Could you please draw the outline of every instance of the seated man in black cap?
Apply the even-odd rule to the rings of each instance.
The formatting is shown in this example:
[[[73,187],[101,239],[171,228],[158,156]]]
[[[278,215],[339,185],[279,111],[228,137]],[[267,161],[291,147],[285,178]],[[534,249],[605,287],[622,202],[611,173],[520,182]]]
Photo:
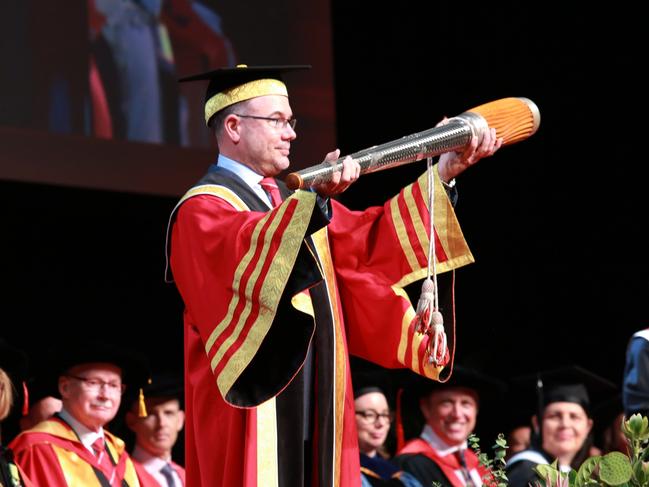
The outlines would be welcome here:
[[[124,379],[134,385],[143,384],[147,375],[146,366],[135,356],[119,348],[95,342],[76,344],[69,349],[59,349],[56,358],[51,362],[58,364],[54,372],[58,377],[58,388],[62,401],[62,410],[53,417],[18,435],[11,444],[17,462],[36,485],[54,487],[80,486],[89,487],[134,487],[139,485],[134,466],[125,448],[124,442],[104,429],[117,413],[125,387]]]
[[[510,487],[525,487],[540,479],[533,468],[540,464],[549,464],[557,460],[560,469],[565,472],[578,468],[589,455],[592,444],[591,432],[593,425],[591,406],[594,402],[613,397],[616,391],[614,384],[576,365],[540,372],[531,376],[514,379],[514,386],[519,386],[521,394],[532,397],[540,409],[532,418],[533,435],[530,448],[514,455],[508,460],[506,472]]]
[[[170,374],[160,374],[152,376],[152,382],[143,389],[145,401],[147,416],[140,417],[137,397],[131,397],[131,409],[126,412],[126,424],[135,433],[135,445],[131,455],[142,487],[181,487],[185,485],[185,469],[172,460],[172,450],[184,425],[184,412],[181,408],[183,400],[183,387],[181,379]]]
[[[471,369],[455,366],[449,381],[445,383],[437,383],[430,381],[423,383],[419,380],[414,392],[409,390],[409,395],[418,396],[420,410],[425,420],[425,424],[419,437],[408,441],[398,452],[394,460],[403,470],[412,474],[425,486],[431,485],[435,482],[444,487],[478,486],[483,485],[483,480],[489,476],[489,471],[479,463],[477,455],[468,448],[467,439],[475,429],[480,402],[488,398],[496,398],[504,391],[504,383]]]
[[[241,66],[190,77],[185,80],[209,80],[205,102],[205,121],[214,131],[219,150],[218,159],[205,177],[183,197],[170,218],[168,253],[174,279],[184,302],[187,408],[186,443],[188,484],[197,486],[230,485],[257,487],[263,485],[359,485],[359,461],[347,352],[389,367],[412,366],[432,376],[440,371],[426,370],[422,337],[409,327],[415,313],[402,287],[426,276],[426,247],[430,240],[428,176],[424,175],[383,206],[355,213],[328,197],[341,193],[358,178],[360,166],[348,157],[343,160],[341,172],[335,172],[332,181],[314,185],[311,191],[290,192],[276,177],[289,167],[290,146],[296,138],[296,123],[283,79],[286,73],[305,68],[292,66],[260,67]],[[431,194],[437,195],[434,216],[440,270],[450,270],[472,261],[443,186],[482,157],[493,154],[502,143],[493,129],[479,142],[476,136],[464,152],[444,154],[431,174]],[[339,159],[338,149],[326,155],[326,162]]]

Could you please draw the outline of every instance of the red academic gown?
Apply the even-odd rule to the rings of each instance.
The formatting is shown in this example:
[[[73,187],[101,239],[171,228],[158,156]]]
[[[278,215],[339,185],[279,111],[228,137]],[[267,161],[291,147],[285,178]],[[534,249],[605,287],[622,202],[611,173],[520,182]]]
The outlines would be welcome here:
[[[437,481],[443,485],[449,484],[454,487],[464,487],[466,484],[458,477],[457,472],[461,470],[461,466],[456,456],[452,454],[442,456],[427,442],[419,437],[408,442],[398,453],[397,462],[404,455],[420,455],[431,461],[438,467],[445,479],[431,476],[426,479],[419,477],[421,484],[428,484],[433,481]],[[473,470],[477,470],[481,479],[487,479],[488,470],[484,466],[480,465],[477,455],[471,450],[465,450],[465,456],[466,466],[469,471]],[[410,457],[409,461],[419,465],[419,472],[426,472],[426,475],[433,475],[434,469],[432,469],[416,457]],[[490,483],[483,480],[488,486]],[[404,466],[402,461],[399,465]]]
[[[110,478],[112,472],[107,472],[97,463],[97,457],[82,444],[70,426],[59,418],[53,418],[38,424],[33,428],[18,435],[10,444],[15,456],[15,460],[35,486],[44,487],[102,487],[95,470],[100,470],[106,478]],[[136,487],[140,485],[132,462],[126,451],[122,440],[105,431],[105,437],[108,451],[116,462],[116,478],[125,482],[118,484],[124,487]]]
[[[143,465],[135,460],[132,460],[140,483],[140,487],[168,487],[165,485],[161,485],[146,469]],[[181,480],[183,486],[186,485],[185,470],[179,465],[172,461],[170,464]]]
[[[319,485],[360,486],[358,446],[348,357],[351,353],[389,368],[406,367],[434,379],[440,371],[423,361],[428,338],[415,333],[411,322],[415,313],[403,287],[426,276],[426,259],[429,235],[426,174],[382,206],[354,213],[332,199],[332,219],[327,225],[313,192],[299,190],[270,212],[243,182],[228,171],[218,169],[185,195],[170,218],[170,261],[173,277],[185,303],[186,465],[188,485],[206,487],[232,485],[247,487]],[[435,177],[435,205],[436,243],[439,273],[473,261],[441,182]],[[312,363],[315,391],[311,402],[303,400],[309,360],[309,343],[316,353]],[[303,450],[300,441],[306,430],[310,436]],[[303,481],[304,471],[312,471],[312,478]],[[310,427],[301,428],[305,419],[313,419]]]

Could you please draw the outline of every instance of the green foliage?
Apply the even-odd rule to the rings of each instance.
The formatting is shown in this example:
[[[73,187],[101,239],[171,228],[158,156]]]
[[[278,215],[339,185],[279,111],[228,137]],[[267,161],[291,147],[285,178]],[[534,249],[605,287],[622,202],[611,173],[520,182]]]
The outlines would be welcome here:
[[[479,443],[481,439],[472,433],[467,440],[469,445],[475,452],[481,465],[485,467],[489,472],[483,480],[484,485],[499,487],[506,487],[508,480],[505,473],[505,467],[506,463],[505,458],[507,446],[507,442],[502,433],[497,436],[495,443],[492,447],[494,454],[493,460],[485,453],[481,451]]]
[[[577,472],[573,470],[568,474],[560,472],[556,461],[551,465],[536,465],[535,470],[540,479],[536,484],[537,487],[577,487],[600,486],[629,487],[649,487],[649,424],[649,420],[643,416],[636,414],[622,423],[622,430],[627,440],[628,455],[618,452],[612,452],[602,456],[594,456],[589,458],[582,464]]]
[[[619,452],[611,452],[601,458],[600,465],[599,477],[606,485],[617,486],[627,483],[632,476],[632,466],[627,456]]]
[[[603,487],[607,486],[618,487],[649,487],[649,421],[646,417],[636,414],[622,423],[622,430],[627,440],[627,454],[619,452],[612,452],[602,456],[594,456],[587,459],[580,467],[578,471],[561,472],[557,460],[550,465],[537,465],[534,469],[539,478],[534,487]],[[475,451],[481,464],[491,472],[483,480],[486,486],[507,487],[508,481],[505,472],[505,454],[508,447],[503,435],[499,434],[493,447],[494,453],[493,459],[480,450],[479,438],[472,434],[468,439],[469,446]]]

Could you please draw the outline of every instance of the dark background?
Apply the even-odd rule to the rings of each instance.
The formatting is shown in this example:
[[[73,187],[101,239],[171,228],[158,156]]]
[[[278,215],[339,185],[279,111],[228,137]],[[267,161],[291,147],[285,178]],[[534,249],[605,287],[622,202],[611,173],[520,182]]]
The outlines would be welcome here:
[[[452,116],[482,103],[509,96],[524,96],[535,102],[541,111],[541,129],[528,140],[502,149],[495,157],[483,160],[458,178],[459,202],[456,210],[477,263],[457,271],[458,361],[479,362],[484,371],[505,377],[574,361],[616,382],[621,378],[626,342],[635,329],[647,326],[647,300],[649,288],[646,229],[647,200],[641,175],[642,142],[630,132],[642,126],[636,105],[641,92],[634,13],[622,3],[599,11],[579,2],[556,7],[539,3],[499,2],[476,7],[457,2],[452,5],[409,1],[368,11],[358,2],[334,2],[333,14],[339,143],[345,153],[431,127],[443,116]],[[366,177],[344,195],[344,201],[355,208],[380,203],[423,170],[424,162]]]
[[[524,96],[537,103],[542,117],[538,133],[470,169],[458,179],[459,201],[456,211],[477,263],[457,271],[457,361],[481,367],[484,372],[503,378],[569,363],[580,364],[619,384],[626,344],[633,331],[648,325],[649,266],[646,231],[647,198],[643,178],[645,127],[639,106],[645,91],[638,37],[640,16],[622,1],[593,11],[593,5],[580,2],[559,6],[538,2],[509,2],[474,4],[406,1],[385,5],[349,0],[333,0],[331,7],[337,142],[344,154],[430,128],[444,116],[454,116],[474,106],[508,96]],[[168,216],[178,198],[9,181],[0,182],[2,335],[37,355],[41,349],[75,333],[121,341],[147,353],[157,368],[182,368],[182,304],[174,287],[163,282],[165,233]],[[364,177],[340,199],[351,208],[360,209],[383,202],[425,170],[423,162]],[[303,137],[296,144],[311,143]]]

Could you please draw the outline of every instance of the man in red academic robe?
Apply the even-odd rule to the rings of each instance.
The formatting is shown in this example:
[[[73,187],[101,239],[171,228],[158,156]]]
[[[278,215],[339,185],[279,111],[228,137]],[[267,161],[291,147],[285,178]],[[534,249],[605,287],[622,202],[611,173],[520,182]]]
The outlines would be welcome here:
[[[172,214],[168,236],[171,272],[185,304],[186,464],[188,486],[236,485],[245,487],[280,486],[360,486],[360,468],[348,357],[351,353],[388,367],[407,367],[432,378],[440,372],[424,360],[428,339],[417,334],[411,324],[415,313],[403,287],[426,276],[427,252],[430,236],[427,179],[425,175],[383,205],[358,213],[328,198],[344,190],[359,177],[359,165],[347,157],[331,182],[291,193],[275,176],[288,167],[291,142],[296,138],[295,123],[282,76],[296,67],[238,67],[187,78],[208,80],[204,119],[215,132],[220,155],[205,177],[185,195]],[[443,185],[481,157],[493,154],[501,145],[493,130],[479,144],[476,139],[464,153],[444,155],[434,170],[435,233],[439,272],[472,262]],[[339,150],[326,155],[328,162],[338,158]]]
[[[25,472],[35,485],[51,487],[127,487],[136,487],[140,485],[132,462],[125,448],[124,442],[104,429],[105,425],[114,418],[118,410],[124,388],[122,376],[133,379],[132,383],[139,382],[136,378],[143,371],[138,363],[123,351],[101,343],[77,344],[69,350],[60,350],[58,357],[58,386],[62,401],[62,410],[53,417],[18,435],[11,443],[16,462]]]
[[[475,429],[481,395],[483,400],[487,397],[494,398],[502,391],[503,385],[498,381],[470,369],[456,366],[448,382],[444,383],[423,383],[415,386],[415,394],[420,396],[419,406],[425,420],[425,424],[419,437],[411,440],[397,452],[394,461],[399,467],[415,476],[422,485],[431,485],[435,482],[444,487],[459,487],[488,485],[492,483],[489,471],[479,463],[477,455],[468,447],[467,439]]]

